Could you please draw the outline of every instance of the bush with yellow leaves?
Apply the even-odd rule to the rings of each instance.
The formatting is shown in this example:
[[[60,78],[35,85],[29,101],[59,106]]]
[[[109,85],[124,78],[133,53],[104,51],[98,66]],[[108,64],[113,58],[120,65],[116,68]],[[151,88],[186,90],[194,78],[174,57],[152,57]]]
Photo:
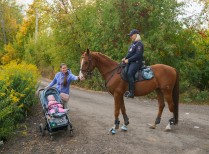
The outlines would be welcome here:
[[[37,102],[37,100],[35,96],[36,86],[38,82],[39,75],[37,67],[34,65],[23,62],[18,64],[17,62],[13,61],[8,64],[0,67],[0,122],[0,140],[5,139],[12,134],[13,134],[15,129],[22,120],[24,120],[27,112],[33,104]]]

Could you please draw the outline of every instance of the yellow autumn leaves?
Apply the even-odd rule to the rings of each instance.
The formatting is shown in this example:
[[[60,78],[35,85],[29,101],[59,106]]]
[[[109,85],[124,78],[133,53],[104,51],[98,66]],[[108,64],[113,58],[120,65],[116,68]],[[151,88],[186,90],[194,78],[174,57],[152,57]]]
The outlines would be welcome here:
[[[35,65],[24,63],[26,62],[17,63],[16,61],[12,61],[6,65],[0,66],[0,124],[1,122],[0,129],[0,139],[5,138],[9,136],[14,132],[17,127],[19,122],[24,119],[26,111],[27,110],[35,103],[37,102],[37,99],[35,99],[35,89],[38,81],[39,75],[37,67]]]
[[[39,76],[38,70],[36,66],[31,64],[28,64],[24,62],[17,64],[17,62],[13,61],[8,64],[0,67],[0,98],[1,96],[0,103],[0,113],[2,109],[1,106],[4,104],[12,105],[17,104],[14,106],[20,107],[24,107],[22,106],[27,105],[27,102],[25,102],[25,98],[33,92],[35,91],[35,87],[37,83]]]

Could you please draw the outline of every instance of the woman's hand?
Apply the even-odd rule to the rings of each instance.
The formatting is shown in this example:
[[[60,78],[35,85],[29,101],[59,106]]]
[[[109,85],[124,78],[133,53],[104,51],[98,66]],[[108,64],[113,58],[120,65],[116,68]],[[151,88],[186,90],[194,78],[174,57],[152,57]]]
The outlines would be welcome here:
[[[84,77],[80,76],[78,76],[78,80],[81,81],[85,79]]]

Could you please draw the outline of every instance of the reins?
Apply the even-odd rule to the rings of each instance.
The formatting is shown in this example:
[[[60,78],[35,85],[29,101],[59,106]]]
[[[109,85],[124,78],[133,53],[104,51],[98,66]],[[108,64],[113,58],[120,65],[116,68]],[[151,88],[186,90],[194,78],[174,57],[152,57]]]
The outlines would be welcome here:
[[[108,72],[104,73],[105,74],[112,72],[112,73],[108,80],[106,81],[105,82],[105,86],[107,89],[107,85],[108,83],[115,74],[117,72],[114,70],[117,70],[125,65],[123,63],[119,63],[117,67],[112,70]]]

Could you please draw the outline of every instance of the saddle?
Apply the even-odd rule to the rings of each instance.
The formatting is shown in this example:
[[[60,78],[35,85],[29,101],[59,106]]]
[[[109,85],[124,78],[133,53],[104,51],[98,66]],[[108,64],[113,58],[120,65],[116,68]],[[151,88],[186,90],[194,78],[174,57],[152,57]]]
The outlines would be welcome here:
[[[135,82],[141,82],[139,81],[149,80],[153,78],[154,76],[153,70],[152,70],[150,66],[145,66],[145,65],[141,67],[136,73],[134,77]],[[127,67],[128,69],[127,65],[122,65],[120,70],[118,72],[123,80],[128,81],[127,74]]]

